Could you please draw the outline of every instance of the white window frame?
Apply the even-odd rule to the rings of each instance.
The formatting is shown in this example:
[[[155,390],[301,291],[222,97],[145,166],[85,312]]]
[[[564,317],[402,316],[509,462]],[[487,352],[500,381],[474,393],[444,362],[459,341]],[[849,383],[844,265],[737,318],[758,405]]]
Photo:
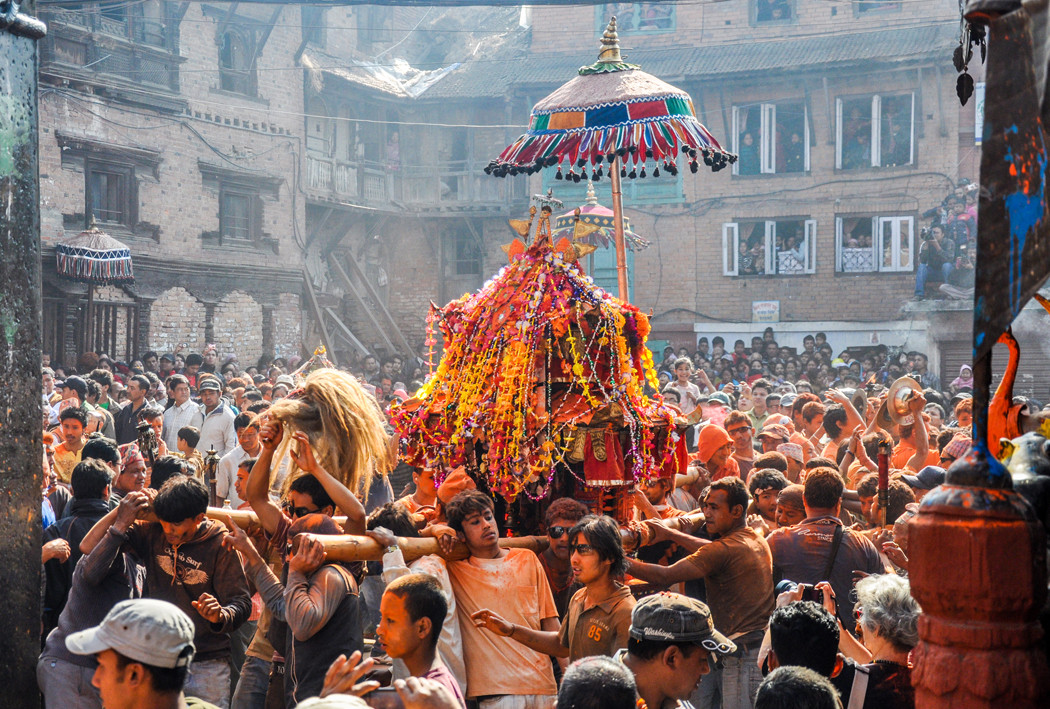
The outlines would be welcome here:
[[[778,103],[765,103],[736,105],[732,106],[732,151],[739,155],[740,109],[758,107],[760,112],[759,141],[760,167],[759,174],[799,174],[797,173],[776,173],[776,113]],[[808,115],[808,107],[804,101],[800,100],[803,108],[804,172],[808,173],[810,169],[810,135]],[[739,175],[739,162],[733,162],[733,175]]]
[[[739,223],[730,222],[722,224],[723,276],[739,276]],[[816,253],[817,221],[813,219],[796,220],[792,219],[784,219],[780,221],[803,221],[803,236],[806,241],[803,264],[804,274],[814,274],[816,270]],[[764,226],[764,275],[777,275],[776,244],[776,220],[759,220]],[[730,253],[732,253],[732,263],[730,263]]]
[[[910,114],[911,118],[909,134],[909,161],[905,165],[910,166],[915,164],[915,127],[916,123],[915,108],[915,91],[888,94],[876,94],[871,97],[871,109],[870,118],[871,122],[870,153],[870,167],[881,167],[881,131],[882,119],[881,112],[883,99],[909,95],[911,100]],[[836,169],[842,169],[842,155],[843,101],[858,97],[837,97],[836,102],[836,112],[835,163]],[[808,169],[808,144],[807,146],[807,171]],[[901,164],[893,167],[903,167]]]
[[[878,247],[877,258],[879,272],[913,272],[916,259],[916,253],[914,247],[915,236],[914,231],[914,217],[909,216],[905,217],[895,216],[897,217],[877,217],[877,239],[873,239],[873,243],[877,243]],[[893,241],[892,262],[889,267],[884,266],[882,257],[885,251],[883,224],[891,224],[891,237]],[[908,249],[910,256],[909,263],[902,266],[900,262],[901,248],[901,226],[906,223],[909,227],[908,232]]]
[[[739,272],[739,225],[736,223],[724,223],[722,227],[723,237],[723,275],[728,276],[737,276]]]
[[[877,236],[879,217],[875,216],[871,217],[872,247],[871,245],[872,269],[867,271],[847,271],[842,268],[842,255],[844,235],[843,227],[846,218],[862,219],[864,217],[850,217],[836,216],[835,221],[836,226],[835,233],[835,273],[844,273],[849,275],[878,273],[880,264],[879,243]]]

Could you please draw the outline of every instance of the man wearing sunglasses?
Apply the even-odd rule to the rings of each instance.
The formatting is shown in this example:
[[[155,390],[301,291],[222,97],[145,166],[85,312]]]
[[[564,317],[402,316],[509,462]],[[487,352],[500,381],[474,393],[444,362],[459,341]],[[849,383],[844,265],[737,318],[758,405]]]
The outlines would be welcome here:
[[[570,598],[581,587],[579,583],[574,582],[570,563],[569,530],[589,512],[585,506],[572,498],[558,498],[548,507],[545,517],[545,525],[550,546],[538,556],[553,594],[559,618],[564,616]]]
[[[274,453],[286,433],[279,422],[263,418],[258,436],[262,450],[245,483],[245,498],[257,515],[269,541],[266,556],[271,571],[281,571],[288,542],[288,531],[296,520],[317,512],[331,517],[338,511],[347,516],[342,531],[347,534],[363,535],[366,528],[364,507],[358,498],[331,474],[322,467],[315,457],[305,434],[296,433],[290,454],[297,466],[307,474],[293,480],[281,507],[274,503],[269,497],[270,475]],[[271,609],[266,605],[259,620],[256,633],[246,652],[246,658],[234,696],[235,706],[239,701],[250,702],[265,694],[270,675],[269,658],[277,655],[267,636],[284,637],[284,630],[269,631],[274,619]],[[272,663],[273,676],[285,680],[283,659]]]
[[[571,663],[583,657],[598,655],[612,656],[616,651],[627,646],[632,611],[635,601],[630,590],[622,582],[626,564],[619,527],[611,517],[588,515],[575,525],[569,533],[573,574],[585,586],[572,597],[560,629],[556,631],[539,630],[511,623],[487,608],[476,612],[471,617],[478,625],[501,637],[508,637],[529,648],[556,657],[568,657]]]

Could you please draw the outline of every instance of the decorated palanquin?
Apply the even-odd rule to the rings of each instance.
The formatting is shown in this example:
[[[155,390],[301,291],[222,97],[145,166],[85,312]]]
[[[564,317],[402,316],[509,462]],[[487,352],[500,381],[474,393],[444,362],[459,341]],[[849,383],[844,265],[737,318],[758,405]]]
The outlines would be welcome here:
[[[592,227],[581,223],[572,238],[563,237],[552,243],[549,206],[543,206],[531,245],[526,246],[537,211],[532,207],[529,221],[510,221],[520,237],[504,247],[510,263],[478,291],[429,312],[427,346],[433,351],[437,326],[445,344],[440,362],[416,397],[393,409],[393,421],[401,438],[403,455],[410,464],[445,471],[461,466],[510,503],[523,494],[534,501],[545,498],[556,488],[584,500],[612,494],[616,513],[623,519],[630,503],[626,493],[636,481],[674,473],[678,467],[673,411],[646,391],[658,391],[652,358],[645,344],[650,328],[648,318],[632,305],[623,302],[601,289],[583,272],[577,260],[595,249],[578,239]]]

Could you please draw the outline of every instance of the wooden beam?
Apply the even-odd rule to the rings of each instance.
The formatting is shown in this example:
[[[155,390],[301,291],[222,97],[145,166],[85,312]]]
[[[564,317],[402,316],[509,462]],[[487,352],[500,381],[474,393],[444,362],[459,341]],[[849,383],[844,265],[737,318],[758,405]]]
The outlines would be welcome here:
[[[373,309],[366,299],[363,297],[349,277],[339,260],[340,259],[334,254],[328,259],[331,270],[349,292],[355,297],[376,330],[385,343],[391,353],[397,352],[397,349],[387,335],[385,330],[376,318]]]
[[[321,231],[327,224],[335,209],[328,207],[319,222],[314,224],[307,235],[304,250],[308,249]]]
[[[335,325],[342,333],[358,350],[363,357],[371,354],[367,348],[342,321],[342,319],[329,307],[323,308],[331,318]]]
[[[221,46],[221,39],[226,30],[233,18],[239,5],[239,2],[232,2],[218,28],[216,36],[220,42],[220,48]]]
[[[284,6],[278,6],[272,15],[261,37],[256,42],[252,58],[250,65],[251,69],[255,69],[257,59],[271,34],[274,27],[281,14],[284,10]]]
[[[312,280],[308,270],[304,265],[303,273],[304,283],[313,314],[321,337],[322,343],[325,347],[328,357],[334,364],[338,365],[337,358],[331,344],[331,339],[324,323],[324,314],[318,303]]]
[[[373,300],[380,311],[393,330],[394,335],[403,349],[402,352],[414,357],[417,356],[415,352],[397,325],[392,316],[380,298],[363,272],[352,253],[345,251],[348,264],[362,283],[368,296]]]

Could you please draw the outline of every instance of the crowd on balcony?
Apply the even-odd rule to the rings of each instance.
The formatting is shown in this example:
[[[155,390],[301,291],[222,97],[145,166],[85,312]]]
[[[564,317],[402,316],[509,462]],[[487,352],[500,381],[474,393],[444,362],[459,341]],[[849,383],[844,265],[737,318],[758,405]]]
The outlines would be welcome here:
[[[939,282],[938,294],[953,299],[972,299],[974,290],[977,229],[977,207],[978,185],[964,178],[951,192],[946,195],[940,204],[924,213],[923,217],[930,220],[928,225],[922,229],[916,277],[914,300],[921,301],[927,298],[927,283]]]

